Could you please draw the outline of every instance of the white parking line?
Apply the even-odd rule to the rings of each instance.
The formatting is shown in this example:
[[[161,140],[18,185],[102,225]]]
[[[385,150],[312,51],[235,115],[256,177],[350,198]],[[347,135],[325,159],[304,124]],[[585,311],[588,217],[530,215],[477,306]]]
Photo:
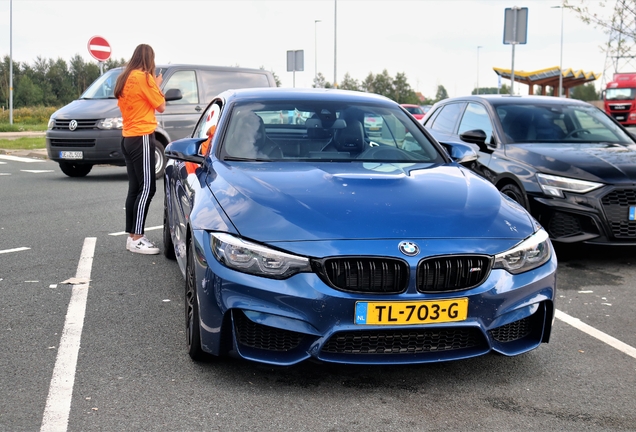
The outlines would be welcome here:
[[[39,162],[44,162],[44,160],[42,159],[28,158],[9,155],[0,155],[0,159],[8,160],[13,161],[30,163]]]
[[[584,323],[579,319],[566,314],[560,310],[556,310],[556,318],[580,330],[589,335],[598,339],[603,342],[624,353],[636,359],[636,348],[630,346],[617,339],[590,326]]]
[[[36,173],[43,173],[54,172],[54,170],[20,170],[21,172]]]
[[[30,248],[28,247],[21,247],[17,248],[4,250],[0,250],[0,254],[16,252],[28,250],[30,250]]]
[[[78,354],[86,307],[89,283],[74,284],[61,338],[41,426],[41,431],[66,431],[68,427],[68,420],[70,411]],[[93,236],[85,239],[77,270],[76,277],[90,280],[96,240]]]
[[[145,231],[148,231],[162,229],[163,227],[163,225],[160,226],[148,227],[145,228]],[[119,236],[126,235],[129,233],[123,232],[114,232],[116,233],[111,233],[107,235],[114,236]]]

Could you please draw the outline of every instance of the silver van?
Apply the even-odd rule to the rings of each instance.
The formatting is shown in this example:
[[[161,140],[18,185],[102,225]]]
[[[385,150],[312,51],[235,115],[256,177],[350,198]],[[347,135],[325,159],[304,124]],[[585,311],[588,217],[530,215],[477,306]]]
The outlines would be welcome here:
[[[49,120],[46,141],[48,157],[58,163],[63,173],[71,177],[85,177],[95,164],[126,165],[121,151],[122,129],[122,118],[114,93],[115,81],[124,68],[116,68],[108,71],[101,76],[76,100],[56,111]],[[190,135],[202,111],[215,96],[228,89],[259,87],[275,87],[276,83],[272,73],[261,69],[189,65],[157,66],[157,74],[163,74],[162,90],[166,96],[166,110],[162,113],[156,113],[158,123],[155,134],[157,144],[155,173],[158,178],[162,177],[166,161],[163,148],[170,142]]]

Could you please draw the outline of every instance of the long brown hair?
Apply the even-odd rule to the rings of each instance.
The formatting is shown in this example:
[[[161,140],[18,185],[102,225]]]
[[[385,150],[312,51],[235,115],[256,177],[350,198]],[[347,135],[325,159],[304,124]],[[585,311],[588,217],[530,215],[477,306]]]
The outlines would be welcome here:
[[[149,79],[148,73],[152,77],[154,77],[155,69],[155,56],[154,51],[150,45],[144,44],[140,44],[135,49],[131,58],[125,67],[123,72],[119,76],[116,82],[114,94],[116,98],[121,98],[125,84],[130,74],[134,70],[140,70],[146,73],[146,78]]]

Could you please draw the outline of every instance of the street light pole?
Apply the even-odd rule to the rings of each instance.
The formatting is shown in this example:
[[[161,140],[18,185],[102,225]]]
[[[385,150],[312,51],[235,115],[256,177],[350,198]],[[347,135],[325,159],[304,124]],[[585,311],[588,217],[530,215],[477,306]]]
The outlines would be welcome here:
[[[317,78],[317,23],[321,22],[321,20],[315,20],[314,23],[315,23],[314,28],[315,26],[315,81]]]
[[[479,85],[479,51],[482,46],[477,46],[477,77],[476,90],[476,94],[478,95],[480,94]]]
[[[559,75],[559,84],[558,97],[562,97],[563,79],[563,66],[562,68],[563,60],[563,45],[564,23],[563,19],[564,15],[563,10],[565,9],[564,4],[559,6],[553,6],[550,8],[557,8],[561,9],[561,24],[560,47],[560,52]]]
[[[10,125],[13,125],[13,73],[12,50],[12,0],[10,0],[10,60],[9,77],[10,75],[9,82],[9,121]]]
[[[334,88],[337,87],[337,0],[334,0],[334,80],[333,84]]]

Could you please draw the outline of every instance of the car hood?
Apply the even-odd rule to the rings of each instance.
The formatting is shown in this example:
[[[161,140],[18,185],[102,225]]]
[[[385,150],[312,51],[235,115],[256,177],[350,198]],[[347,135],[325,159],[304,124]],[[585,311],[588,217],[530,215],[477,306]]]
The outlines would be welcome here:
[[[121,112],[118,107],[116,99],[80,99],[72,102],[56,111],[53,115],[54,118],[67,120],[78,119],[96,119],[121,117]]]
[[[431,166],[406,164],[356,163],[225,163],[216,161],[212,164],[208,182],[210,190],[241,236],[264,242],[349,239],[491,238],[522,239],[533,233],[534,227],[532,218],[515,203],[501,195],[490,183],[466,169],[454,164]]]
[[[506,146],[506,156],[532,166],[538,171],[546,173],[575,178],[612,184],[628,182],[632,183],[636,182],[636,145],[627,145],[603,143],[592,144],[548,143],[544,144],[515,144]]]

